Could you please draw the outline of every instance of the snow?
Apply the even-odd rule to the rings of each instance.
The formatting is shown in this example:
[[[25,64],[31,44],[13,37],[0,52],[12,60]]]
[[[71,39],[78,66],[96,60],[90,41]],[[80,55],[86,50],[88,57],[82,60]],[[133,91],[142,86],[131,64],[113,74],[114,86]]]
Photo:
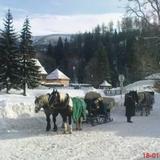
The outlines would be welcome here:
[[[131,84],[129,84],[129,85],[124,87],[126,91],[130,90],[145,91],[153,91],[154,89],[155,80],[143,80],[135,82]]]
[[[113,122],[107,123],[102,125],[98,125],[93,127],[89,124],[83,124],[83,131],[73,131],[73,134],[62,134],[61,123],[61,117],[58,117],[58,124],[59,128],[57,133],[50,131],[45,133],[46,122],[43,110],[38,113],[34,113],[34,102],[35,96],[37,96],[51,92],[53,88],[41,87],[33,90],[28,90],[28,95],[25,97],[20,94],[23,91],[18,91],[12,90],[11,94],[5,94],[4,91],[0,92],[0,152],[1,150],[0,160],[58,160],[64,159],[69,160],[136,160],[140,160],[144,159],[144,153],[160,153],[160,129],[159,125],[160,113],[160,94],[156,93],[155,96],[155,103],[150,116],[146,117],[136,116],[131,119],[135,122],[131,124],[126,122],[125,109],[123,105],[124,95],[111,96],[116,100],[116,106],[112,112]],[[62,92],[67,92],[72,96],[78,96],[83,97],[92,88],[80,90],[81,89],[62,88],[64,89],[58,89]],[[140,88],[141,90],[143,85],[145,89],[146,83],[151,88],[153,85],[149,82],[144,81],[144,82],[132,84],[130,89]],[[96,90],[102,94],[103,94],[102,90]],[[141,84],[138,87],[137,84]],[[127,89],[129,89],[128,85]]]
[[[160,73],[154,73],[156,74],[152,74],[146,77],[145,78],[145,79],[150,80],[159,80],[160,78]]]

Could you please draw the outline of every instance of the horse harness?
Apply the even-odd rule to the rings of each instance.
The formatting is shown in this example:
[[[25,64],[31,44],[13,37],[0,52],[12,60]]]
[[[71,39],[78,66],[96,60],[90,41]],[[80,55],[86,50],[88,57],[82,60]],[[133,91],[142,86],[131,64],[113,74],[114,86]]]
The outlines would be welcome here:
[[[64,94],[66,95],[64,100],[62,102],[59,92],[55,91],[55,92],[52,92],[49,97],[49,103],[51,107],[52,108],[56,110],[63,110],[68,108],[69,106],[69,104],[70,98],[68,93]],[[57,99],[57,103],[55,104],[53,103],[53,98],[55,99],[56,97]],[[55,93],[58,95],[55,97],[53,97]]]

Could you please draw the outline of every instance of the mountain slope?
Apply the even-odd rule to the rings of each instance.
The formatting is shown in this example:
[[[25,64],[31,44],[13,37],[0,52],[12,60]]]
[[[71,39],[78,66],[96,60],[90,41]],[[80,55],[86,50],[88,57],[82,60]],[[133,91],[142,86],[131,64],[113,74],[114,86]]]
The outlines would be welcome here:
[[[52,35],[38,36],[33,36],[33,44],[36,45],[48,45],[50,43],[53,45],[55,45],[58,40],[59,37],[61,37],[63,41],[64,40],[67,38],[69,41],[71,37],[71,34],[50,34]]]

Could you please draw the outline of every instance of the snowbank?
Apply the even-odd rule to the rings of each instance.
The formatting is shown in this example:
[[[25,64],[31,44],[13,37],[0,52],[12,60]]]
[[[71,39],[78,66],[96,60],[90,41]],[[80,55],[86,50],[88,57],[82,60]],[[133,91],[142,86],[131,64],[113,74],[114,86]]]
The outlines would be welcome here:
[[[138,81],[134,83],[130,84],[129,85],[124,87],[124,88],[126,91],[131,90],[136,90],[140,92],[141,91],[154,91],[154,89],[153,89],[155,81],[153,80],[140,80],[142,81]]]
[[[37,88],[39,89],[29,90],[27,92],[27,96],[23,96],[22,93],[22,91],[11,90],[10,94],[5,94],[5,91],[1,92],[0,97],[0,118],[6,118],[4,117],[10,118],[27,117],[31,116],[31,117],[35,115],[34,110],[34,101],[36,96],[39,96],[44,94],[51,93],[53,89],[52,88],[42,87]],[[64,88],[58,88],[58,91],[65,93],[70,93],[68,94],[72,97],[76,97],[76,96],[80,97],[84,97],[86,93],[90,91],[94,91],[99,92],[103,97],[104,95],[103,90],[97,90],[93,88],[78,89]]]

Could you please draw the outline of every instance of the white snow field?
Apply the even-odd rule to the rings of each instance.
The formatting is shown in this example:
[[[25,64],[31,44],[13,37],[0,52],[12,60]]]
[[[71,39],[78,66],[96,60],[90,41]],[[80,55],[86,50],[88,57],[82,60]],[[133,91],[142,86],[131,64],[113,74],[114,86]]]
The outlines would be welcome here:
[[[160,121],[160,94],[156,93],[155,96],[155,103],[150,116],[146,117],[136,116],[131,119],[135,122],[133,123],[126,123],[125,110],[123,104],[123,96],[113,96],[117,103],[116,107],[112,111],[113,122],[95,126],[94,127],[89,124],[83,124],[83,131],[73,131],[73,134],[63,134],[61,128],[56,132],[51,131],[47,132],[45,131],[46,123],[44,112],[34,113],[34,102],[35,96],[51,92],[53,89],[36,89],[34,90],[28,90],[28,95],[25,97],[21,95],[16,91],[12,91],[12,94],[5,94],[4,92],[0,92],[0,160],[76,160],[137,160],[150,159],[148,158],[144,158],[144,154],[160,153],[160,129],[159,125]],[[72,96],[78,96],[83,97],[88,90],[64,90],[63,91],[68,93]],[[59,117],[58,124],[60,126],[61,122]]]

